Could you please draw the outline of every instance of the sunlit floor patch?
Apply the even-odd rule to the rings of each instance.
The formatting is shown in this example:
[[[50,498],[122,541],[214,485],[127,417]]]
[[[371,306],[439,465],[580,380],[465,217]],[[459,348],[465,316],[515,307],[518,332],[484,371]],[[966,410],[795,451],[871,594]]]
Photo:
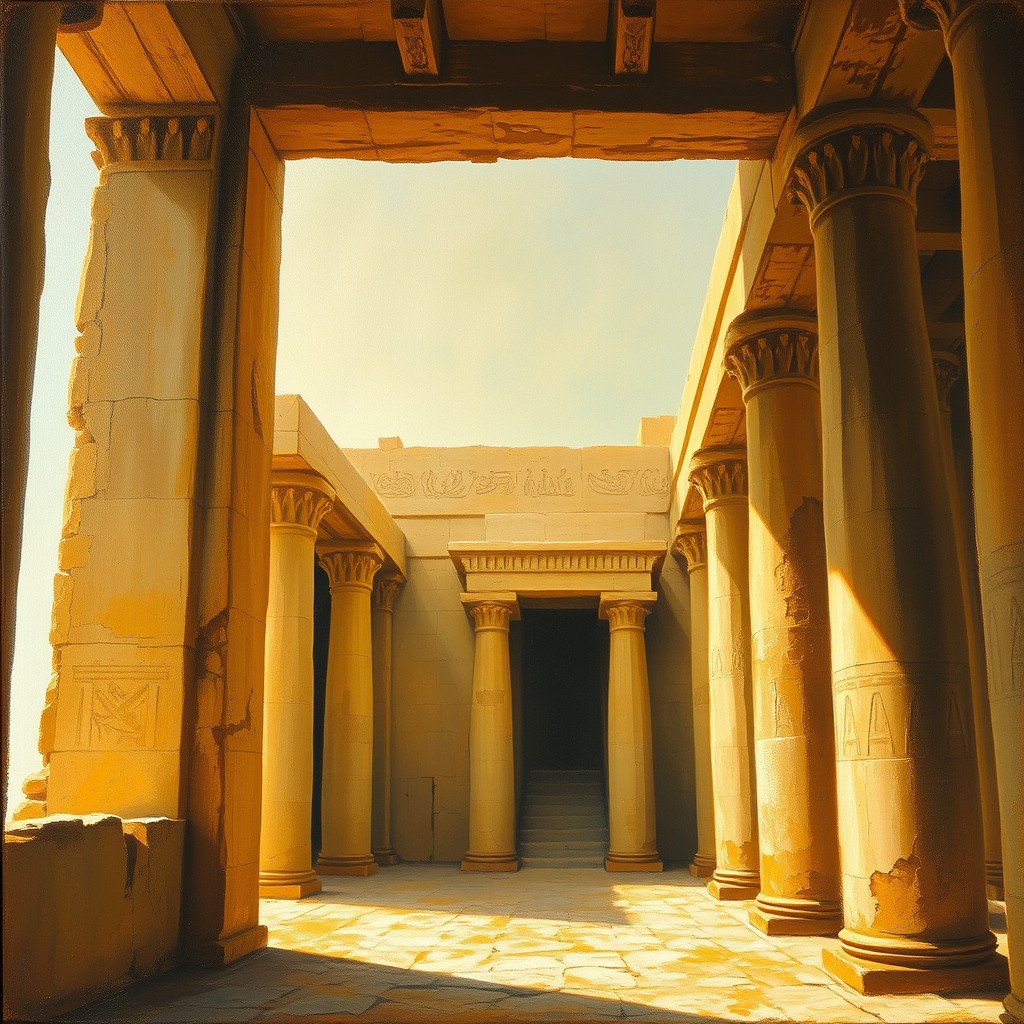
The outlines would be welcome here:
[[[997,1022],[1003,993],[865,998],[832,981],[821,968],[821,948],[836,940],[768,938],[748,926],[743,906],[716,903],[684,870],[632,877],[626,882],[599,869],[559,870],[528,869],[510,875],[462,873],[450,865],[397,865],[368,878],[326,877],[323,892],[300,901],[262,901],[261,914],[270,931],[270,947],[220,972],[183,968],[64,1019],[99,1024],[215,1024],[233,1022],[362,1022],[380,1024],[539,1022],[629,1020],[660,1022],[758,1021],[843,1022]],[[1005,925],[995,913],[992,920],[1005,953]]]

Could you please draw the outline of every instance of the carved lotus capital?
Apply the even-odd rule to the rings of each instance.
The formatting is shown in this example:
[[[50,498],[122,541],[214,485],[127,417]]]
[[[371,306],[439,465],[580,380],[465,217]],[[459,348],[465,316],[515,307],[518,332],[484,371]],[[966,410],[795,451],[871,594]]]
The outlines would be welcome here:
[[[320,563],[327,573],[332,591],[339,588],[372,590],[374,578],[384,563],[383,551],[375,544],[359,544],[357,545],[335,545],[319,548],[317,552]]]
[[[707,564],[707,546],[706,531],[702,528],[679,531],[676,536],[673,545],[673,552],[677,555],[685,558],[688,570],[691,573]]]
[[[741,446],[723,446],[702,449],[694,453],[689,478],[701,497],[706,511],[725,501],[747,501],[747,464],[746,449]]]
[[[93,117],[85,120],[86,134],[97,147],[93,155],[94,162],[101,170],[112,164],[137,163],[209,166],[212,153],[214,118],[209,114],[188,114],[190,115],[125,117]]]
[[[515,593],[496,593],[463,594],[461,598],[464,607],[473,619],[476,632],[493,631],[508,632],[511,619],[519,619],[518,599]]]
[[[810,215],[812,228],[822,213],[840,201],[856,196],[881,195],[898,198],[914,206],[917,187],[932,143],[932,128],[922,115],[907,108],[872,107],[836,105],[811,112],[800,121],[790,146],[789,196],[792,202],[804,205]]]
[[[817,325],[814,315],[798,310],[751,310],[740,315],[731,323],[726,336],[725,365],[727,372],[740,383],[745,403],[759,390],[775,384],[794,383],[816,387],[818,380]]]
[[[647,602],[631,599],[617,599],[604,597],[601,606],[602,616],[608,620],[610,632],[622,629],[643,630],[645,625],[645,620],[652,610]]]
[[[899,0],[899,7],[904,20],[913,27],[924,30],[940,29],[944,35],[947,51],[951,48],[960,32],[973,17],[983,10],[998,7],[1010,7],[1020,10],[1019,0]]]
[[[287,477],[273,480],[271,491],[271,528],[283,528],[290,527],[304,529],[315,535],[323,516],[332,509],[334,497],[333,489],[320,478]]]
[[[933,351],[932,356],[940,409],[945,412],[951,412],[950,397],[953,385],[961,374],[961,361],[956,354],[946,351]]]
[[[389,614],[393,612],[394,603],[400,590],[403,581],[392,575],[379,575],[374,579],[372,597],[372,607],[376,610],[384,612]]]

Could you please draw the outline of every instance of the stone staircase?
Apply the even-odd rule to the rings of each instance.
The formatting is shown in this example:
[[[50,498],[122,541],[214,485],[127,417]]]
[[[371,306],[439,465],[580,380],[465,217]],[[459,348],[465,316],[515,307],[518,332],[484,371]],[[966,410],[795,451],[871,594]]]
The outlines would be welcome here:
[[[568,868],[602,867],[608,844],[608,833],[603,780],[600,771],[579,770],[575,771],[535,770],[528,774],[520,818],[519,853],[523,867]]]

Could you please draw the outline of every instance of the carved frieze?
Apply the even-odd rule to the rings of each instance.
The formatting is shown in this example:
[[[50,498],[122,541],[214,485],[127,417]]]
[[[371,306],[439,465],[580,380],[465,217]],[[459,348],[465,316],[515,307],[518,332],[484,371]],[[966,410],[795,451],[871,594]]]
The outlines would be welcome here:
[[[142,117],[96,117],[85,119],[86,133],[97,148],[93,155],[94,162],[102,169],[109,164],[135,162],[160,163],[209,163],[212,151],[214,119],[209,115],[156,116],[149,115]]]

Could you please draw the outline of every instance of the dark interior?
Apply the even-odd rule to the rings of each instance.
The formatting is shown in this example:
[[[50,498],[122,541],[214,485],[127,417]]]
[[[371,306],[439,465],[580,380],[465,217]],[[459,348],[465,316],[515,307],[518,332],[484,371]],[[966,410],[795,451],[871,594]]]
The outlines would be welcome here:
[[[317,562],[314,569],[314,636],[313,649],[314,683],[313,766],[312,823],[311,831],[313,861],[315,862],[321,847],[321,798],[326,686],[331,606],[329,579],[327,573]]]
[[[607,664],[607,629],[603,629],[595,608],[571,609],[523,608],[522,615],[523,752],[527,771],[535,769],[573,770],[582,769],[604,769],[604,700],[601,667]]]

